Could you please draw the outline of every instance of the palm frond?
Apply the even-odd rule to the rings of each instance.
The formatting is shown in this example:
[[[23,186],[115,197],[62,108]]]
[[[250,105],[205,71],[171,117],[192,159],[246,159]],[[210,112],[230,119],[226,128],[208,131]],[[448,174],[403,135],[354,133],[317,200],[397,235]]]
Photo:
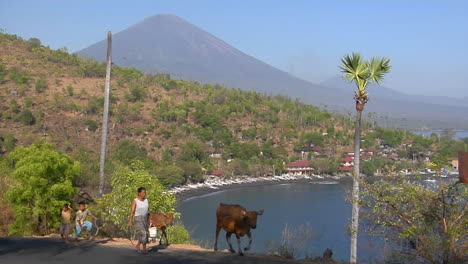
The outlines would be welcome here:
[[[343,73],[343,77],[350,81],[354,81],[359,89],[362,89],[362,82],[369,77],[370,73],[366,64],[363,60],[359,53],[352,53],[351,55],[347,54],[341,60],[341,64],[340,68]]]
[[[368,61],[369,77],[370,79],[376,83],[379,84],[383,81],[383,76],[390,71],[391,66],[390,65],[390,59],[387,58],[373,57],[369,63]]]

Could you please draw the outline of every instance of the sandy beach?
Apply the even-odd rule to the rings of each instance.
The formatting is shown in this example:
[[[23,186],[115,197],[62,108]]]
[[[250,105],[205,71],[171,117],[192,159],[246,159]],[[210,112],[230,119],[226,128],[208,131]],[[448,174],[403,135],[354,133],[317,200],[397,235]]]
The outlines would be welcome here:
[[[181,202],[185,200],[212,193],[224,191],[232,189],[245,188],[268,185],[273,185],[289,183],[305,183],[316,182],[322,184],[333,184],[342,181],[351,180],[351,177],[327,176],[298,176],[280,175],[282,176],[266,177],[261,177],[257,178],[245,176],[237,178],[233,180],[222,180],[218,178],[211,179],[199,184],[191,184],[179,187],[173,188],[169,191],[176,195],[178,202]]]

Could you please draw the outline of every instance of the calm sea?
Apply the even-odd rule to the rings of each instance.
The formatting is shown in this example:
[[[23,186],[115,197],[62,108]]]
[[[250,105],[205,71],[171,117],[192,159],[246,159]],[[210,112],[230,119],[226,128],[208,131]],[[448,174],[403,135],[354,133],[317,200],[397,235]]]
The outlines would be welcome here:
[[[314,183],[297,183],[249,187],[224,191],[189,199],[180,203],[177,210],[182,213],[181,219],[185,225],[191,232],[194,239],[204,247],[213,248],[216,222],[215,212],[220,202],[231,204],[241,204],[249,210],[265,210],[264,215],[259,216],[257,229],[253,230],[253,252],[267,252],[269,241],[281,242],[281,232],[286,223],[291,226],[296,227],[302,224],[309,223],[313,234],[313,239],[307,245],[302,255],[317,256],[321,255],[325,249],[329,248],[333,250],[335,260],[349,260],[349,237],[347,231],[348,220],[351,215],[351,205],[345,201],[346,192],[351,188],[351,181],[344,182]],[[359,238],[359,260],[368,263],[379,259],[383,253],[383,246],[374,239],[371,239],[363,232]],[[219,239],[219,249],[228,248],[225,238],[225,234],[222,230]],[[232,237],[233,246],[237,250],[236,236]],[[247,244],[248,238],[243,238],[243,245]]]
[[[430,137],[431,134],[434,133],[438,134],[439,136],[442,135],[443,131],[441,130],[435,130],[433,131],[414,131],[415,134],[422,135],[425,137]],[[455,132],[454,139],[458,140],[464,138],[468,138],[468,130],[456,130]]]

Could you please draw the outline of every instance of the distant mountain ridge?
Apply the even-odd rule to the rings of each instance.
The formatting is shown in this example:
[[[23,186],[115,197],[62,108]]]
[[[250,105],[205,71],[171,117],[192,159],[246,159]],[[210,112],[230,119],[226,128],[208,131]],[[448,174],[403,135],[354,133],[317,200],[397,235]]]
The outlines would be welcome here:
[[[344,86],[340,84],[325,83],[320,85],[308,82],[271,66],[233,47],[222,40],[176,16],[168,14],[162,14],[146,18],[141,22],[113,35],[113,62],[124,67],[134,67],[148,73],[168,73],[177,78],[195,80],[204,83],[217,83],[246,90],[252,90],[269,94],[282,94],[301,99],[305,102],[319,106],[325,106],[334,110],[353,109],[352,90],[343,93]],[[368,105],[367,110],[399,118],[415,118],[428,124],[432,124],[436,121],[444,126],[454,127],[461,122],[468,124],[468,112],[468,106],[459,103],[448,105],[446,100],[442,100],[439,104],[437,99],[420,100],[416,98],[412,101],[405,99],[405,95],[381,96],[379,100],[376,91],[376,97]],[[106,53],[106,43],[104,39],[76,53],[100,61],[104,61]],[[382,89],[378,93],[386,91],[391,94],[391,89]],[[436,106],[444,104],[443,107]]]
[[[380,86],[373,84],[369,85],[369,91],[374,95],[381,98],[398,100],[412,102],[421,102],[425,103],[442,105],[457,106],[468,106],[468,97],[462,98],[457,98],[445,96],[431,96],[423,95],[407,94],[390,88],[384,85]],[[336,76],[325,81],[319,84],[323,86],[337,88],[344,91],[347,90],[351,90],[355,88],[354,84],[349,82],[338,76]]]

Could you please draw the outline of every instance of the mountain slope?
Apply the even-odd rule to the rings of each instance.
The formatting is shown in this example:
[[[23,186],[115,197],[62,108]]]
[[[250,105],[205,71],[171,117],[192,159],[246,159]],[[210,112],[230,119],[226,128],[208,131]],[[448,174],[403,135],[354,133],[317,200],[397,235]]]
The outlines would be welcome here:
[[[149,73],[168,73],[176,77],[210,83],[218,83],[247,90],[253,90],[269,94],[284,94],[318,106],[326,105],[330,109],[341,111],[345,109],[353,110],[354,104],[351,91],[345,93],[335,85],[318,85],[300,79],[260,61],[238,50],[203,30],[175,16],[166,14],[150,17],[114,35],[113,40],[113,55],[115,63],[124,66],[131,66]],[[381,98],[372,98],[366,110],[396,118],[413,118],[418,120],[417,126],[442,127],[454,127],[461,128],[468,125],[468,106],[461,104],[451,106],[437,100],[421,101],[417,98],[412,101],[404,100],[405,96],[397,96],[389,97],[383,94]],[[76,54],[102,61],[106,53],[106,42],[103,40],[80,51]]]
[[[165,14],[148,18],[113,36],[113,59],[115,63],[127,67],[134,67],[149,73],[168,73],[179,78],[190,79],[207,83],[220,83],[233,87],[237,87],[269,93],[289,93],[293,96],[306,96],[306,92],[311,90],[320,92],[323,97],[327,95],[320,86],[309,83],[277,69],[254,58],[234,48],[223,41],[195,26],[175,16]],[[101,41],[76,53],[100,61],[104,60],[106,45],[106,41]]]

